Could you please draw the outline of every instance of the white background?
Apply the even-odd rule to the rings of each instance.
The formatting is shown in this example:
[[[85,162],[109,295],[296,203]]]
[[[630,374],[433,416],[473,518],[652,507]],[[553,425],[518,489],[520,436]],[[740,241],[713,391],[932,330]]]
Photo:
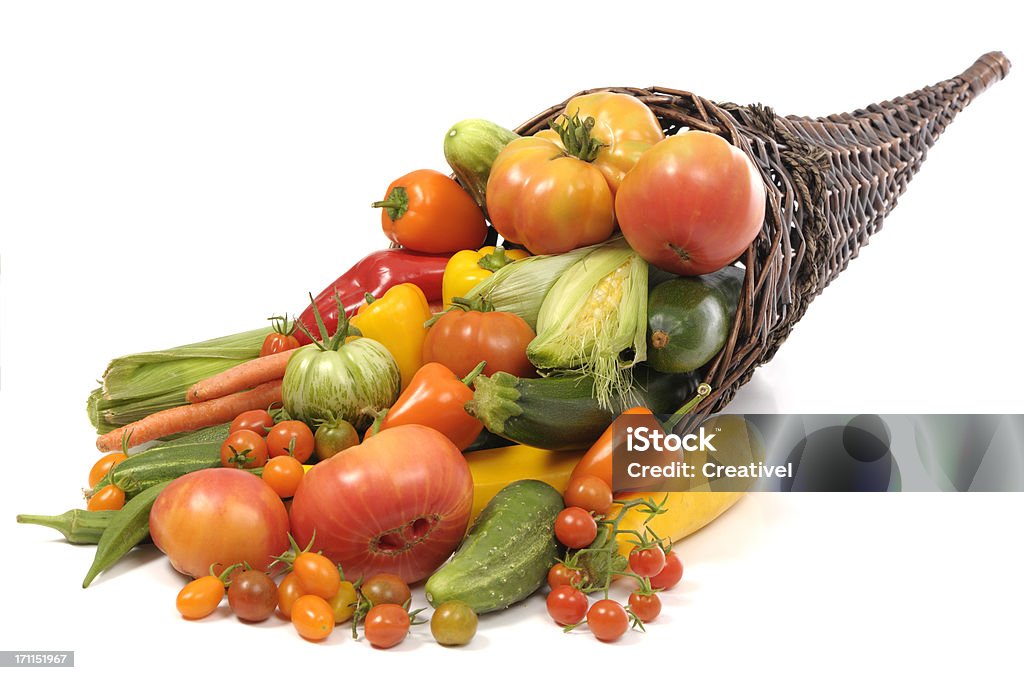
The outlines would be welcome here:
[[[849,110],[955,75],[989,49],[1024,59],[1019,27],[1001,3],[974,2],[956,11],[935,3],[764,4],[648,3],[634,1],[569,5],[389,3],[359,10],[336,3],[5,3],[0,11],[0,198],[2,326],[0,392],[4,461],[0,521],[0,649],[76,649],[78,674],[200,668],[343,674],[477,672],[482,674],[697,673],[820,676],[935,672],[1017,674],[1023,551],[1019,531],[1024,495],[762,495],[746,499],[716,524],[682,544],[686,579],[667,599],[662,621],[614,646],[598,644],[586,633],[564,636],[546,620],[539,597],[506,614],[485,617],[471,650],[441,650],[423,629],[392,653],[377,652],[338,633],[325,645],[304,644],[283,621],[245,627],[228,618],[186,624],[172,605],[182,581],[153,550],[139,552],[84,592],[78,587],[93,550],[66,546],[46,530],[15,525],[16,512],[57,513],[81,503],[79,490],[96,455],[84,400],[109,358],[258,327],[269,314],[301,310],[307,290],[316,292],[366,252],[385,246],[376,212],[368,208],[394,177],[421,166],[444,170],[441,141],[450,124],[465,117],[486,117],[511,127],[584,87],[665,84],[721,101],[765,102],[781,113],[820,114]],[[945,134],[878,237],[809,311],[775,359],[740,393],[734,408],[761,412],[1024,412],[1019,344],[1020,252],[1021,73],[1015,72],[969,107]]]

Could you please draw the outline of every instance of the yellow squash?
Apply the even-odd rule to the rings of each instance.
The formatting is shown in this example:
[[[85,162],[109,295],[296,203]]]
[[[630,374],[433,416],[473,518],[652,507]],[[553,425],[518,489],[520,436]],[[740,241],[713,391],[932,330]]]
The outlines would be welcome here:
[[[572,472],[582,456],[584,451],[550,451],[522,445],[491,449],[467,453],[466,457],[474,482],[474,497],[471,519],[475,517],[497,493],[510,483],[524,479],[536,479],[547,483],[560,492],[564,492]]]

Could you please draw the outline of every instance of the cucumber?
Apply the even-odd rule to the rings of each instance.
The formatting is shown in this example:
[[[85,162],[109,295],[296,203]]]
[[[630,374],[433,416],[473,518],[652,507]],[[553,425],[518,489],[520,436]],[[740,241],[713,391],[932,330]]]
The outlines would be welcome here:
[[[564,506],[561,494],[548,484],[537,480],[521,480],[508,485],[491,500],[477,518],[452,559],[429,578],[425,586],[426,599],[434,607],[451,600],[463,601],[478,614],[503,609],[528,597],[545,582],[547,573],[558,557],[558,546],[554,536],[554,521]]]
[[[462,185],[486,214],[486,187],[492,165],[498,155],[510,141],[519,137],[516,133],[489,121],[481,119],[467,119],[453,125],[446,135],[444,145],[444,156]]]
[[[561,376],[527,379],[500,372],[490,377],[480,376],[474,380],[474,397],[466,405],[466,410],[483,422],[488,431],[515,442],[549,450],[585,449],[596,441],[617,415],[627,408],[640,405],[646,406],[657,414],[673,413],[694,395],[699,381],[694,374],[674,375],[662,374],[640,366],[633,370],[634,388],[633,399],[619,403],[611,410],[601,408],[595,395],[593,377]]]
[[[697,370],[711,360],[725,345],[733,323],[745,272],[741,269],[730,266],[712,274],[696,277],[677,278],[660,283],[649,293],[647,319],[647,363],[655,370],[668,373],[686,373]]]
[[[94,491],[110,484],[115,484],[124,491],[127,500],[152,486],[175,479],[187,473],[220,465],[220,447],[229,433],[230,425],[224,424],[199,430],[133,455],[113,468],[97,484]]]

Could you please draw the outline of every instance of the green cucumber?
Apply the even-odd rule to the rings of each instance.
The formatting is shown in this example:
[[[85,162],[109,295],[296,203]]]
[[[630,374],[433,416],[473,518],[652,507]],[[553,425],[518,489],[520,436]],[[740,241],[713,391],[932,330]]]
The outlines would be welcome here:
[[[585,449],[595,442],[621,411],[633,406],[645,406],[658,414],[673,413],[694,395],[699,382],[695,375],[666,375],[640,366],[633,370],[634,391],[631,399],[622,401],[611,410],[601,408],[594,392],[593,377],[561,376],[527,379],[500,372],[490,377],[481,376],[474,379],[474,397],[466,405],[466,410],[483,422],[488,431],[518,443],[553,450]]]
[[[491,168],[497,156],[509,142],[519,137],[516,133],[489,121],[481,119],[467,119],[453,125],[446,134],[444,145],[444,155],[459,181],[486,214],[486,204],[485,191]]]
[[[124,490],[127,500],[155,485],[175,479],[187,473],[220,465],[220,449],[229,432],[230,424],[224,424],[203,429],[153,447],[131,456],[111,469],[96,485],[94,491],[112,483]]]
[[[647,363],[657,371],[668,373],[688,373],[696,370],[711,360],[725,345],[734,320],[745,270],[730,266],[712,274],[696,277],[677,278],[660,283],[649,293],[647,319]]]
[[[545,582],[548,570],[554,565],[558,556],[558,547],[554,534],[554,521],[564,507],[562,495],[548,484],[537,480],[521,480],[508,485],[491,500],[477,518],[452,559],[429,578],[425,586],[426,599],[434,607],[451,600],[462,601],[479,614],[503,609],[528,597]]]

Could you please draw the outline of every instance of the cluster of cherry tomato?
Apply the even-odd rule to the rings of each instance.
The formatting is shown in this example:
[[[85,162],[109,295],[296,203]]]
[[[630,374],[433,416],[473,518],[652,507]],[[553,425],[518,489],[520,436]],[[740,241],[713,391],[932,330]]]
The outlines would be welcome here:
[[[262,479],[282,498],[291,498],[304,474],[303,464],[310,459],[314,451],[314,434],[306,424],[297,420],[285,420],[275,424],[273,416],[267,411],[253,410],[242,413],[231,422],[228,435],[220,449],[221,464],[225,467],[236,467],[240,469],[262,468]]]
[[[637,586],[629,596],[626,607],[607,596],[606,584],[588,584],[585,573],[577,564],[575,551],[583,551],[593,545],[598,533],[598,517],[608,517],[613,505],[613,494],[607,483],[595,476],[585,475],[571,481],[564,495],[567,507],[555,519],[555,536],[569,551],[565,559],[552,567],[546,577],[550,590],[546,600],[547,610],[552,619],[568,632],[585,622],[592,633],[600,641],[611,642],[617,640],[633,625],[642,629],[644,624],[654,621],[661,614],[662,604],[657,592],[672,588],[682,579],[683,565],[676,551],[662,549],[661,540],[648,540],[647,536],[631,550],[628,558],[629,572],[620,575],[636,580]],[[591,605],[587,593],[603,589],[605,596]]]
[[[202,619],[217,610],[226,594],[231,611],[242,621],[263,622],[275,614],[290,621],[298,635],[307,640],[316,642],[328,638],[339,624],[352,621],[353,636],[357,635],[357,625],[362,624],[364,638],[375,648],[392,648],[405,639],[412,625],[423,622],[416,619],[420,610],[410,612],[411,594],[409,586],[396,575],[383,573],[355,583],[345,579],[339,567],[322,554],[299,549],[293,544],[293,549],[277,559],[288,571],[278,585],[267,573],[238,564],[229,566],[219,573],[212,566],[210,575],[190,581],[178,594],[176,604],[179,614],[188,619]],[[468,644],[476,634],[477,615],[462,602],[448,602],[437,608],[430,621],[431,633],[439,643],[447,646]]]
[[[126,500],[124,491],[114,484],[107,484],[90,495],[87,502],[87,509],[91,511],[108,510],[118,510],[122,508]],[[117,465],[128,458],[127,452],[121,451],[106,454],[96,461],[90,470],[88,477],[89,489],[95,489],[96,485]]]

